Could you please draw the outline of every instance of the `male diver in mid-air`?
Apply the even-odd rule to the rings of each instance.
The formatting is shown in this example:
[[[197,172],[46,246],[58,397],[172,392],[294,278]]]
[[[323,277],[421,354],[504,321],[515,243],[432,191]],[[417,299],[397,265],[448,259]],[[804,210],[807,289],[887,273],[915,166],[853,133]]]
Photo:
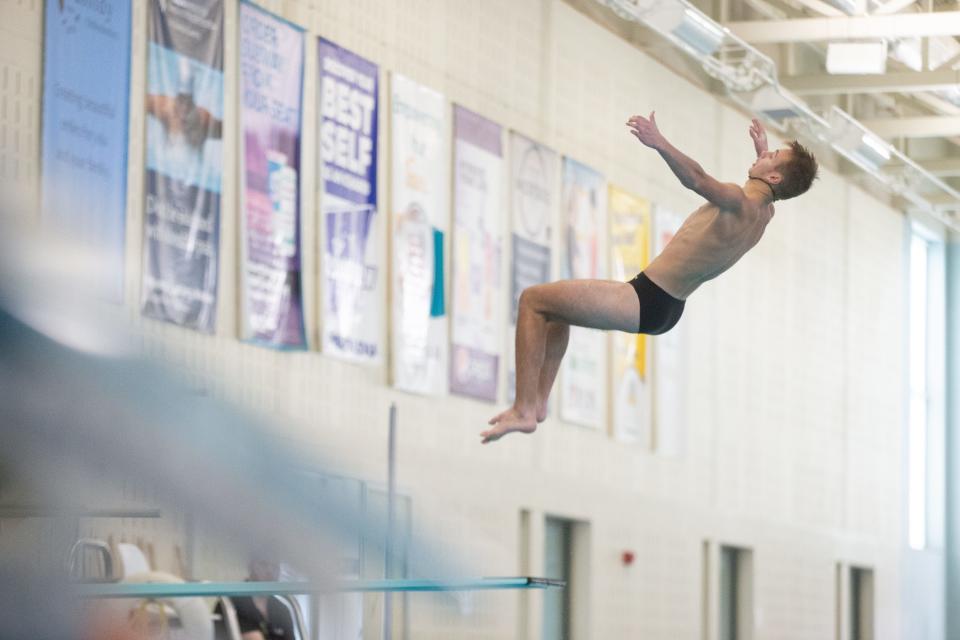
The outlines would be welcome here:
[[[757,155],[743,186],[720,182],[706,173],[699,164],[672,146],[658,130],[654,112],[649,117],[633,116],[626,123],[632,134],[642,143],[658,152],[683,185],[708,200],[688,217],[661,253],[629,283],[603,280],[566,280],[529,287],[521,293],[516,329],[516,394],[513,406],[490,420],[491,428],[481,433],[484,445],[512,432],[532,433],[546,417],[547,400],[567,346],[570,326],[656,335],[672,329],[683,312],[685,301],[700,285],[726,271],[758,242],[774,214],[773,201],[789,199],[808,191],[819,169],[815,157],[795,140],[784,148],[768,152],[765,129],[754,119],[749,130]]]

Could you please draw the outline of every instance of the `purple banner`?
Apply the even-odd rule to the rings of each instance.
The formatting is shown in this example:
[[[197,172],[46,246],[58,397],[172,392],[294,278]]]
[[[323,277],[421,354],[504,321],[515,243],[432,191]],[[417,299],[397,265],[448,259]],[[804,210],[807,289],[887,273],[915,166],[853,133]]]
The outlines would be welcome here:
[[[306,348],[302,303],[299,204],[301,120],[304,38],[302,29],[244,1],[240,6],[241,116],[242,145],[243,277],[243,337],[258,343],[279,348]]]
[[[380,241],[381,216],[377,215],[377,115],[378,69],[376,65],[337,45],[321,38],[319,42],[320,95],[320,167],[323,190],[321,201],[321,217],[324,224],[322,298],[322,349],[325,353],[356,362],[375,363],[382,360],[381,337],[385,313],[383,295]]]
[[[498,157],[502,157],[501,125],[494,122],[476,113],[458,105],[454,105],[455,134],[456,138]]]
[[[500,264],[503,218],[503,171],[501,129],[500,125],[461,107],[455,106],[453,277],[450,390],[455,393],[491,401],[496,401],[501,341],[502,276]]]

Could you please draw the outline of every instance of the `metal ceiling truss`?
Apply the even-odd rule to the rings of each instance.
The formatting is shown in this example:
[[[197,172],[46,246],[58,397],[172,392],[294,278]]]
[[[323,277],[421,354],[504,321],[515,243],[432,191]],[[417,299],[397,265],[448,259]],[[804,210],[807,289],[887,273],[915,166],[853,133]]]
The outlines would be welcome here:
[[[779,83],[775,62],[732,31],[717,23],[686,0],[595,0],[606,6],[623,19],[644,24],[700,63],[705,73],[722,83],[732,101],[762,119],[778,131],[825,145],[867,173],[905,201],[908,209],[926,212],[960,233],[960,193],[884,140],[837,106],[819,114],[799,97]]]
[[[885,15],[801,18],[736,22],[732,22],[727,25],[731,31],[747,41],[754,44],[879,39],[960,35],[960,12],[912,13]]]

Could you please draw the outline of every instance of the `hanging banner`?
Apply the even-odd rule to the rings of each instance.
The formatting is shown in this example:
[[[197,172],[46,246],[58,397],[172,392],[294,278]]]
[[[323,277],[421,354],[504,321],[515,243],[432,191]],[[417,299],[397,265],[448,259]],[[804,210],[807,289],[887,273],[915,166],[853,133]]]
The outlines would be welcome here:
[[[182,2],[151,1],[149,6],[146,114],[146,194],[142,296],[142,314],[212,334],[215,325],[219,228],[222,170],[223,70],[223,0],[186,0]]]
[[[322,38],[319,42],[320,93],[321,211],[323,245],[322,318],[322,351],[353,362],[377,363],[382,361],[381,335],[384,312],[382,258],[379,251],[382,223],[377,211],[377,125],[378,69],[376,65]]]
[[[511,214],[510,283],[511,302],[507,313],[508,321],[505,362],[507,373],[507,403],[514,402],[516,377],[515,364],[515,333],[520,294],[527,287],[548,282],[552,279],[551,266],[551,248],[553,228],[559,200],[557,189],[560,168],[559,157],[554,151],[515,132],[510,133],[510,210]]]
[[[240,65],[242,186],[241,190],[243,295],[243,338],[257,343],[277,348],[306,348],[302,303],[299,204],[302,86],[304,41],[303,30],[247,2],[240,4]]]
[[[493,402],[497,399],[502,318],[501,311],[502,290],[501,263],[503,192],[502,131],[499,125],[460,106],[454,106],[454,186],[453,281],[450,388],[452,392]]]
[[[602,242],[606,231],[607,186],[603,175],[565,156],[563,166],[562,199],[563,249],[561,253],[561,278],[566,279],[586,279],[603,278],[605,273]],[[579,327],[571,327],[568,348],[561,367],[560,416],[563,420],[598,429],[604,427],[606,403],[607,342],[605,332]]]
[[[392,290],[391,301],[392,384],[400,389],[425,394],[444,394],[448,388],[448,336],[445,295],[444,239],[448,226],[448,145],[446,135],[446,105],[443,95],[395,73],[391,77],[391,134]]]
[[[651,444],[652,395],[647,373],[647,336],[615,332],[611,335],[613,342],[612,383],[613,433],[618,442]],[[649,257],[650,225],[650,203],[611,184],[608,194],[612,271],[611,278],[626,283],[646,267]]]
[[[128,126],[128,114],[131,8],[129,0],[106,0],[96,3],[66,0],[46,3],[44,46],[44,71],[42,129],[41,213],[43,220],[78,243],[87,246],[104,261],[105,282],[100,283],[105,298],[117,302],[123,299]]]
[[[654,425],[655,431],[654,446],[657,453],[675,457],[683,452],[684,428],[686,417],[684,409],[685,405],[684,382],[686,378],[685,364],[685,326],[682,322],[666,333],[650,337],[653,355],[654,389]],[[654,256],[659,255],[674,236],[683,222],[682,218],[671,212],[657,207],[654,216]]]

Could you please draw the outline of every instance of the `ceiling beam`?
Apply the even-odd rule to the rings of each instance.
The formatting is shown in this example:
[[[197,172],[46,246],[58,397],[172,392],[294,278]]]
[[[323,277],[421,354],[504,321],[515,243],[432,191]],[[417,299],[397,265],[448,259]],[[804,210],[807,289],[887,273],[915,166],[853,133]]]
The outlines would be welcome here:
[[[884,118],[880,119],[860,119],[861,124],[869,130],[883,138],[906,137],[943,137],[960,136],[960,116],[922,116],[918,117]]]
[[[915,160],[922,168],[935,176],[943,178],[960,176],[960,156],[950,156],[923,160]],[[906,165],[890,163],[884,166],[884,171],[894,172]]]
[[[952,88],[960,85],[960,70],[940,69],[941,70],[918,72],[891,72],[876,75],[846,74],[835,75],[825,74],[786,76],[780,78],[781,85],[799,95],[822,95],[854,93],[859,94],[930,91]]]
[[[829,41],[851,39],[865,39],[960,35],[960,11],[945,11],[943,12],[841,17],[800,18],[794,19],[729,22],[725,25],[736,35],[750,44],[797,42]]]
[[[796,0],[797,3],[814,11],[825,16],[842,17],[846,15],[844,12],[827,3],[822,0]]]
[[[896,13],[902,10],[908,6],[916,3],[917,0],[890,0],[882,4],[875,10],[873,12],[874,15],[883,15]]]

